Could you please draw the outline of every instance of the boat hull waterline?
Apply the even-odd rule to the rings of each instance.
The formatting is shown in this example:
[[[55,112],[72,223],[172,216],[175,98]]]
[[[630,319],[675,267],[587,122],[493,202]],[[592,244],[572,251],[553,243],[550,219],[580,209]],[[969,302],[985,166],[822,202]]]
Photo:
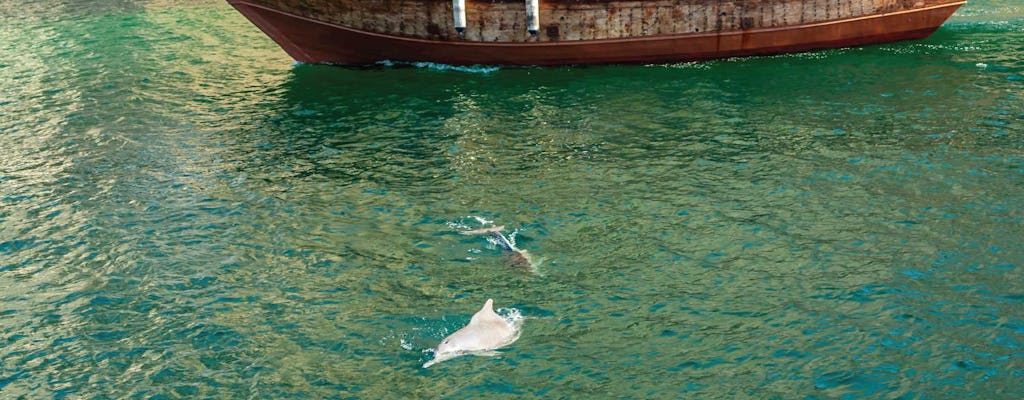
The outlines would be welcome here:
[[[926,38],[966,2],[962,1],[843,19],[784,26],[713,32],[639,36],[608,39],[501,42],[461,40],[436,40],[382,33],[348,27],[287,12],[244,0],[227,1],[273,40],[297,62],[319,64],[366,65],[385,61],[400,62],[432,62],[456,65],[547,65],[678,62],[811,51]]]

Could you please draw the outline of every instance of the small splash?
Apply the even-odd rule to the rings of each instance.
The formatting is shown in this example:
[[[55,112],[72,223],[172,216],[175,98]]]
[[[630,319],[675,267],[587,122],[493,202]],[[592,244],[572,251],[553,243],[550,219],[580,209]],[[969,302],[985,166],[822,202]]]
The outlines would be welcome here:
[[[499,66],[485,65],[462,66],[429,62],[399,62],[388,60],[376,62],[376,65],[387,68],[406,67],[411,67],[423,69],[427,69],[437,71],[453,71],[466,73],[487,74],[495,73],[501,69]]]
[[[472,216],[465,216],[459,220],[446,222],[446,226],[454,230],[462,231],[466,231],[488,226],[493,224],[495,222],[482,217],[470,215]],[[472,220],[476,222],[479,226],[475,226],[471,225],[465,221],[467,219]]]
[[[489,225],[494,223],[494,221],[485,219],[486,218],[475,216],[471,216],[469,217],[474,219],[478,222],[483,225]]]
[[[489,244],[493,245],[493,248],[502,248],[504,247],[500,241],[496,237],[492,236],[486,236],[486,239]],[[506,236],[508,243],[512,245],[513,248],[516,248],[517,244],[516,243],[516,234],[520,231],[517,229]]]
[[[691,61],[689,62],[670,63],[658,64],[647,64],[643,66],[648,67],[655,67],[669,69],[676,69],[699,70],[711,70],[714,63],[713,61]]]
[[[977,63],[975,66],[980,69],[987,69],[988,65],[989,64],[983,63]]]
[[[500,317],[511,325],[516,332],[515,337],[518,338],[523,321],[526,319],[521,310],[509,307],[511,308],[497,308],[495,311]]]

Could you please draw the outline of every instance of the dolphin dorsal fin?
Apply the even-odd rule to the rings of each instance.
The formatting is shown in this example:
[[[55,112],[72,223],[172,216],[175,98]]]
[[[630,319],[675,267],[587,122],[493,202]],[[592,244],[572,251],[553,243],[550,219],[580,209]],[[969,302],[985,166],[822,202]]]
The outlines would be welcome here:
[[[480,310],[472,316],[471,323],[497,321],[504,321],[496,313],[493,309],[493,299],[488,299]]]

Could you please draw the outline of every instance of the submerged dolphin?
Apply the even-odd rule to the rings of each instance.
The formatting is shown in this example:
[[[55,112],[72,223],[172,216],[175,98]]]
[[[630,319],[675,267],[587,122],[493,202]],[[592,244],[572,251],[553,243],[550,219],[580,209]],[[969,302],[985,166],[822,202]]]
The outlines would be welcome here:
[[[427,368],[437,363],[467,354],[479,354],[486,355],[490,351],[512,344],[519,336],[519,331],[516,326],[499,316],[493,309],[493,299],[488,299],[480,310],[472,316],[469,324],[445,338],[434,350],[434,359],[424,364],[422,368]]]
[[[509,256],[508,261],[510,265],[518,267],[530,269],[532,271],[537,272],[537,266],[532,259],[526,250],[518,249],[502,232],[505,226],[498,226],[497,227],[485,228],[476,230],[464,231],[459,232],[464,235],[488,235],[493,238],[496,244],[507,252]]]

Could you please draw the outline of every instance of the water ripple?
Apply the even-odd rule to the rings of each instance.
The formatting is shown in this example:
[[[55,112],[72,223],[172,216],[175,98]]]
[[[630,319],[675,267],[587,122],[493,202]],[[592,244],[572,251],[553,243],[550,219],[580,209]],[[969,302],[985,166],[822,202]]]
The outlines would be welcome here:
[[[396,398],[559,397],[697,398],[756,397],[1012,398],[1021,376],[1021,221],[1022,127],[1020,5],[1006,0],[974,0],[927,41],[682,65],[463,70],[437,66],[355,69],[293,64],[274,44],[222,1],[52,2],[21,0],[0,6],[0,127],[5,143],[0,160],[0,386],[11,398],[108,397]],[[498,357],[469,358],[424,371],[425,351],[470,317],[457,313],[489,297],[522,311],[528,320],[522,338]],[[540,277],[507,267],[499,249],[453,231],[470,214],[517,230],[517,245],[545,259]]]

